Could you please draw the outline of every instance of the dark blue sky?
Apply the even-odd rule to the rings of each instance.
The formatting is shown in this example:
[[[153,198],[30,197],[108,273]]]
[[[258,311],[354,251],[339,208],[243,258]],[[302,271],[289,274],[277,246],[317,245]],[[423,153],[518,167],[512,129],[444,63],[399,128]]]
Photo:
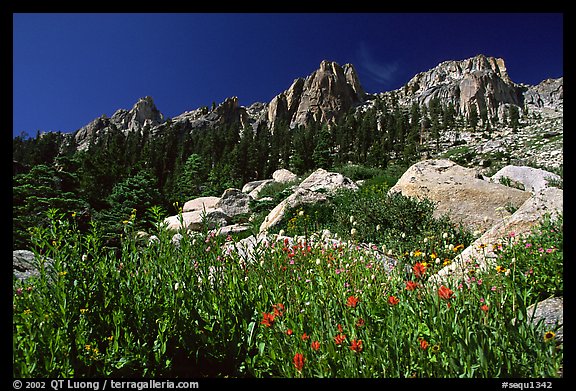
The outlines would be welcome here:
[[[504,58],[511,79],[518,83],[536,84],[545,79],[563,77],[563,15],[550,13],[457,14],[425,13],[390,14],[384,13],[213,14],[123,13],[43,14],[15,13],[13,20],[13,137],[23,131],[33,136],[40,131],[75,131],[103,113],[110,117],[118,108],[130,109],[141,96],[152,96],[158,108],[165,116],[170,117],[235,96],[246,106],[256,101],[267,102],[290,86],[294,79],[307,76],[315,70],[323,59],[354,64],[365,91],[373,93],[399,88],[418,72],[425,71],[446,60],[460,60],[481,54]]]

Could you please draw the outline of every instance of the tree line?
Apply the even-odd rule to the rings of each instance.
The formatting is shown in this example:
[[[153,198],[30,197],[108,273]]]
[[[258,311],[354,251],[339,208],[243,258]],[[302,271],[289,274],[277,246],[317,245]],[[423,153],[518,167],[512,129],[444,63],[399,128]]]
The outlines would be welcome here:
[[[151,205],[161,206],[169,215],[177,212],[176,206],[198,196],[220,196],[227,187],[239,187],[250,181],[271,178],[273,172],[280,168],[288,168],[299,176],[318,167],[330,169],[352,164],[383,168],[392,162],[408,165],[420,159],[422,154],[439,147],[441,135],[448,130],[458,131],[466,127],[476,129],[480,123],[487,127],[492,122],[473,114],[463,119],[451,104],[445,105],[433,98],[427,106],[415,104],[408,108],[400,106],[393,95],[387,98],[377,97],[369,108],[349,111],[333,123],[313,123],[292,128],[285,122],[279,122],[270,130],[264,122],[256,127],[243,127],[238,123],[225,123],[208,128],[191,130],[184,124],[167,121],[154,131],[148,127],[126,134],[112,126],[90,141],[88,148],[78,151],[71,145],[69,136],[59,132],[39,133],[34,138],[23,134],[13,139],[13,249],[29,247],[28,227],[44,224],[45,212],[48,208],[56,208],[73,216],[83,228],[96,221],[107,234],[111,245],[117,241],[127,217],[136,212],[142,229],[146,228],[146,214]]]

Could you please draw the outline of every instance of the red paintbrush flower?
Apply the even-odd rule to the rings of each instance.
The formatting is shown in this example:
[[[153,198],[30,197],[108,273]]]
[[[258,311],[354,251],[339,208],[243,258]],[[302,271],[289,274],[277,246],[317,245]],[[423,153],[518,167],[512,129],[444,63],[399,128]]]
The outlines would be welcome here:
[[[311,344],[311,348],[315,351],[319,350],[320,346],[320,345],[319,341],[313,341]]]
[[[349,296],[351,297],[348,297],[346,305],[349,307],[353,308],[356,307],[359,301],[359,299],[353,296]]]
[[[351,342],[350,349],[356,352],[361,352],[363,348],[362,344],[362,340],[356,340],[354,338]]]
[[[453,294],[453,291],[445,286],[443,284],[438,290],[438,294],[440,298],[444,300],[448,300],[452,298]]]
[[[300,353],[296,353],[293,359],[294,367],[295,365],[296,370],[301,371],[304,365],[305,360],[304,356]]]
[[[285,308],[283,304],[279,303],[272,306],[274,311],[274,316],[282,316],[283,314],[284,308]]]
[[[346,339],[346,335],[344,334],[339,334],[334,337],[334,341],[337,345],[341,345]]]
[[[426,350],[428,348],[429,344],[426,340],[422,338],[421,340],[420,338],[420,347],[422,350]]]
[[[270,327],[273,325],[275,317],[275,315],[271,313],[263,313],[263,319],[261,322],[261,324],[266,325],[264,326]]]
[[[422,278],[424,275],[426,270],[426,266],[425,266],[421,263],[419,262],[415,264],[412,269],[416,278]]]

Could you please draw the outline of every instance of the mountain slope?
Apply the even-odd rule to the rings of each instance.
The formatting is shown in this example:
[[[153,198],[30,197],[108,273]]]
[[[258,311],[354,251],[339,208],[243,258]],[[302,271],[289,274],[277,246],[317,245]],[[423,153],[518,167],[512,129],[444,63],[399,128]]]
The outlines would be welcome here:
[[[285,124],[291,128],[308,125],[312,122],[323,123],[334,123],[353,108],[364,110],[373,106],[376,99],[392,100],[392,96],[405,111],[415,102],[422,108],[429,107],[433,99],[444,107],[451,105],[464,124],[475,113],[481,126],[491,125],[500,129],[514,106],[527,117],[561,118],[563,114],[563,78],[546,80],[535,86],[516,83],[510,79],[504,60],[479,54],[469,59],[444,61],[428,71],[418,73],[399,89],[369,95],[363,89],[353,65],[349,64],[341,66],[331,61],[322,61],[318,69],[308,76],[297,78],[288,89],[278,94],[268,103],[256,102],[248,107],[240,106],[237,97],[231,97],[213,108],[203,107],[185,112],[167,121],[156,107],[151,97],[143,97],[129,110],[121,109],[116,111],[112,117],[100,116],[73,134],[72,138],[73,148],[81,150],[86,149],[92,139],[112,129],[126,133],[143,130],[146,126],[153,134],[161,133],[169,126],[177,126],[180,132],[192,132],[212,129],[218,126],[231,126],[240,129],[257,129],[262,126],[272,130],[279,124]],[[563,125],[556,120],[553,132]]]

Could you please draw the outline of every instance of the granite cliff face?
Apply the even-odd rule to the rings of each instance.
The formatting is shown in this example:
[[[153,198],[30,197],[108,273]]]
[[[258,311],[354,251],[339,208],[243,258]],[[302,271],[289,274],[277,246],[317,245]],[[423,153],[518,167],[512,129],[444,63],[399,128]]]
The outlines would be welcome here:
[[[478,55],[474,57],[459,61],[446,61],[427,71],[417,74],[402,88],[396,91],[402,103],[409,104],[414,101],[422,105],[428,105],[433,98],[437,98],[445,105],[452,103],[458,114],[468,117],[473,107],[479,115],[485,110],[489,118],[497,117],[502,120],[507,105],[523,106],[523,92],[525,88],[513,82],[509,77],[503,59]]]
[[[563,111],[563,77],[556,79],[547,79],[535,86],[527,86],[526,90],[524,93],[524,103],[528,108],[533,110],[542,109],[546,110],[547,109],[557,111]]]
[[[231,97],[226,99],[220,104],[212,109],[205,107],[183,113],[173,118],[171,122],[180,126],[189,131],[200,129],[208,128],[220,125],[236,123],[241,125],[242,127],[247,126],[250,122],[250,116],[246,108],[239,105],[238,97]]]
[[[342,67],[335,62],[327,61],[322,61],[319,69],[304,79],[300,78],[295,80],[289,89],[274,97],[268,106],[267,119],[271,129],[280,121],[284,121],[292,127],[300,125],[306,125],[313,121],[322,122],[330,122],[335,120],[342,114],[351,108],[364,102],[366,95],[360,83],[353,65],[347,63]]]
[[[241,128],[256,128],[262,124],[272,130],[278,122],[285,122],[292,127],[308,124],[312,121],[331,122],[350,109],[365,102],[367,95],[363,89],[353,65],[347,63],[343,67],[332,61],[322,61],[319,68],[307,77],[296,79],[288,89],[275,97],[268,103],[255,102],[248,107],[240,106],[237,97],[231,97],[211,109],[204,107],[185,112],[171,119],[171,123],[188,132],[200,129],[207,129],[224,124],[239,124]],[[84,149],[88,147],[90,139],[114,128],[123,132],[140,131],[147,125],[153,133],[161,132],[166,124],[165,118],[156,107],[151,97],[144,97],[137,102],[131,110],[119,109],[109,118],[104,114],[77,131],[74,136],[74,143],[78,149]]]
[[[109,118],[105,115],[100,116],[76,132],[74,136],[74,142],[79,151],[87,148],[91,139],[103,133],[112,129],[121,131],[125,134],[135,131],[141,131],[146,125],[150,128],[156,127],[164,122],[164,117],[156,107],[151,97],[147,96],[137,101],[131,110],[119,109]]]

